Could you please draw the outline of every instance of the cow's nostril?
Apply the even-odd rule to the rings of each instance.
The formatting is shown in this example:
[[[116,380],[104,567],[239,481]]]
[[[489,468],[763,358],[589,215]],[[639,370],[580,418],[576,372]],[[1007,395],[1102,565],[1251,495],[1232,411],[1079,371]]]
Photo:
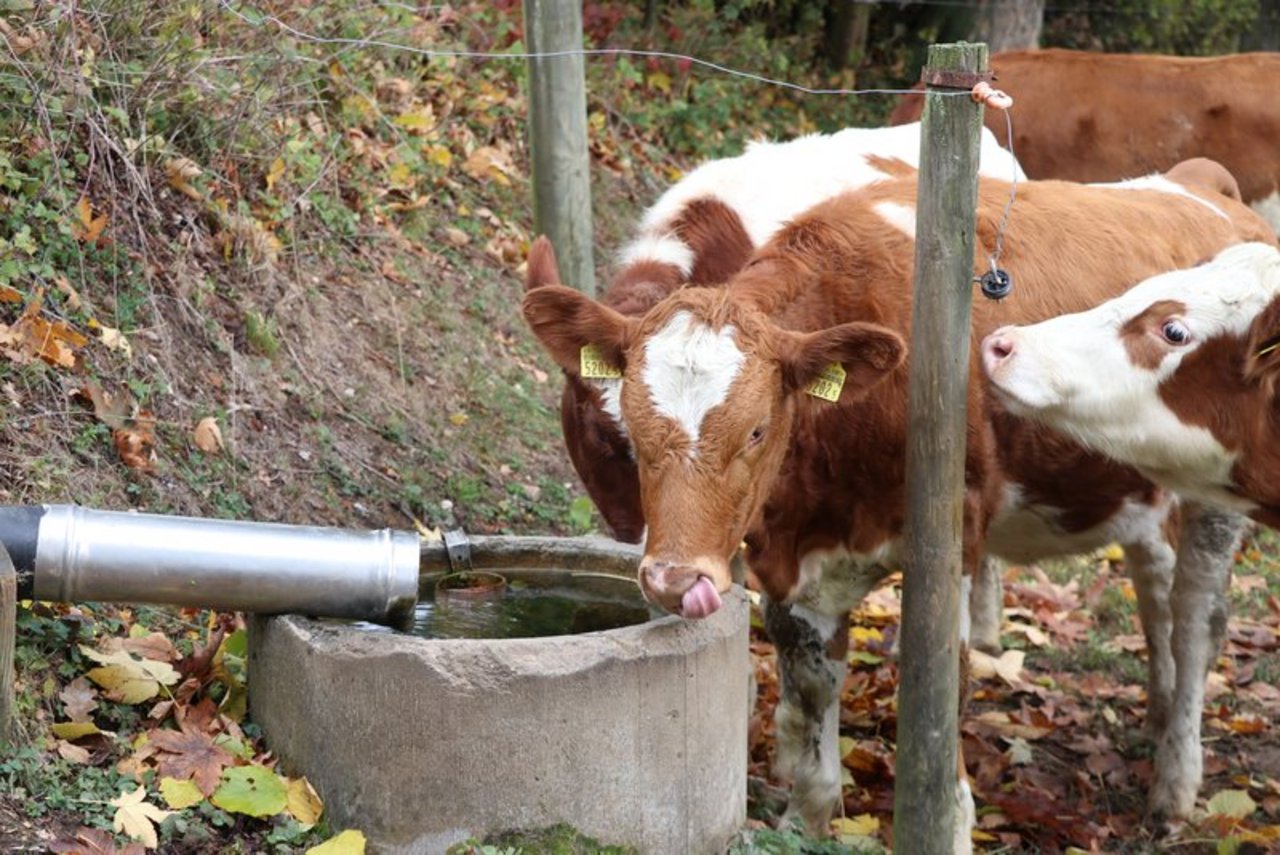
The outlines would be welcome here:
[[[1015,343],[1012,336],[997,332],[988,336],[984,344],[984,349],[989,363],[997,364],[1008,359],[1015,351]]]

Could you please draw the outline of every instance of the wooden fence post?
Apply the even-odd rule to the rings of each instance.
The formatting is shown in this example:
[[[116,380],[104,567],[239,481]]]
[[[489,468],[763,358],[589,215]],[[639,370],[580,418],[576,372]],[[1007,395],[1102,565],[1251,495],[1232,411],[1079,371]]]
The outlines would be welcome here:
[[[535,231],[548,236],[555,249],[563,281],[593,297],[596,291],[592,242],[593,238],[584,57],[579,54],[529,59],[529,103]],[[524,0],[525,40],[530,53],[550,53],[583,49],[582,10],[580,0]]]
[[[8,744],[12,724],[11,720],[14,701],[14,660],[16,637],[17,579],[13,563],[4,545],[0,543],[0,747]]]
[[[968,98],[940,95],[937,86],[928,86],[923,118],[917,213],[913,320],[910,345],[909,434],[906,461],[907,504],[904,537],[904,568],[894,829],[895,851],[906,853],[953,852],[957,829],[956,794],[959,681],[958,671],[961,541],[963,526],[964,472],[978,158],[982,108]],[[987,70],[986,44],[931,45],[925,71],[977,72]]]

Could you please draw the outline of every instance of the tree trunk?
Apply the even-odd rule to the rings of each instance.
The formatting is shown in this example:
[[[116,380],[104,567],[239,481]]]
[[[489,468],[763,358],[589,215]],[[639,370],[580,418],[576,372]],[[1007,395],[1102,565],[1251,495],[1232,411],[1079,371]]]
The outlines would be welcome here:
[[[987,43],[991,54],[1007,50],[1035,48],[1039,46],[1045,4],[1044,0],[980,0],[977,7],[973,40]]]
[[[865,0],[836,0],[828,7],[825,18],[823,53],[828,68],[833,71],[857,67],[865,56],[871,13],[874,4]]]

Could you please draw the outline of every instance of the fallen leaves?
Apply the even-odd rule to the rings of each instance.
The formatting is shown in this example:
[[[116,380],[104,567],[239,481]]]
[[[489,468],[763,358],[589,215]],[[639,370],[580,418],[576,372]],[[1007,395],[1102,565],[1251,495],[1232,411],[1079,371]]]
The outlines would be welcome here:
[[[157,751],[157,770],[162,776],[175,779],[192,781],[204,796],[211,796],[218,788],[225,768],[236,760],[228,751],[216,744],[210,734],[191,728],[184,727],[180,730],[156,730],[151,737],[151,744]]]
[[[105,690],[109,699],[130,705],[139,704],[158,695],[162,686],[168,686],[178,682],[180,675],[169,663],[134,658],[128,651],[101,653],[81,644],[80,651],[101,665],[89,671],[86,676]]]
[[[174,812],[161,809],[145,801],[146,788],[140,785],[135,791],[123,794],[109,803],[117,809],[113,817],[113,830],[127,834],[131,839],[141,842],[146,848],[155,849],[159,844],[155,826]]]
[[[76,238],[85,243],[96,243],[101,239],[109,218],[107,214],[96,212],[88,197],[81,197],[76,205],[77,221],[73,228]]]
[[[1039,568],[1012,568],[1005,578],[1005,650],[1000,656],[972,655],[968,684],[973,694],[961,723],[963,754],[980,810],[974,839],[996,851],[1126,851],[1130,843],[1152,839],[1142,810],[1152,774],[1151,745],[1142,730],[1146,714],[1143,669],[1115,661],[1139,662],[1146,646],[1130,630],[1136,609],[1122,571],[1095,557],[1080,577],[1050,576]],[[1265,675],[1274,674],[1274,654],[1280,647],[1280,604],[1268,604],[1264,587],[1250,579],[1240,586],[1236,595],[1252,597],[1256,613],[1229,619],[1223,653],[1209,677],[1204,722],[1206,737],[1205,785],[1199,810],[1170,841],[1220,841],[1221,852],[1274,850],[1280,834],[1280,780],[1259,771],[1274,768],[1273,723],[1280,714],[1280,692]],[[832,825],[832,834],[857,848],[855,819],[878,818],[881,827],[868,836],[891,844],[898,677],[894,646],[900,615],[898,579],[870,594],[851,618],[848,672],[841,693],[839,749],[843,779],[843,819]],[[748,729],[753,810],[760,816],[774,816],[770,793],[787,782],[773,779],[774,723],[771,715],[779,694],[776,651],[758,635],[752,645],[759,699]]]
[[[287,784],[273,771],[261,766],[242,766],[225,770],[220,784],[210,797],[212,803],[223,810],[255,817],[273,816],[285,810],[289,804]]]
[[[366,848],[366,840],[363,834],[357,830],[344,830],[338,835],[323,843],[308,849],[304,855],[364,855]]]
[[[41,315],[44,293],[43,289],[36,289],[34,296],[28,301],[21,315],[11,326],[0,323],[0,354],[18,364],[28,364],[38,359],[48,364],[67,369],[76,367],[78,351],[88,343],[88,339],[63,321],[50,321]]]
[[[79,827],[76,832],[74,839],[54,841],[49,844],[49,851],[61,855],[144,855],[146,849],[142,844],[134,842],[119,848],[110,833],[104,830],[84,827]]]
[[[217,421],[214,417],[205,417],[198,422],[193,431],[193,442],[198,449],[206,454],[216,454],[221,452],[224,447],[222,436]]]
[[[516,171],[511,154],[504,146],[486,145],[474,149],[468,156],[462,166],[463,171],[472,178],[483,183],[492,181],[503,186],[511,186],[511,177]]]
[[[117,392],[107,392],[96,381],[88,380],[72,394],[89,400],[98,420],[111,429],[113,445],[121,461],[131,468],[146,472],[153,470],[156,458],[155,416],[148,410],[139,408],[127,389],[122,389]]]

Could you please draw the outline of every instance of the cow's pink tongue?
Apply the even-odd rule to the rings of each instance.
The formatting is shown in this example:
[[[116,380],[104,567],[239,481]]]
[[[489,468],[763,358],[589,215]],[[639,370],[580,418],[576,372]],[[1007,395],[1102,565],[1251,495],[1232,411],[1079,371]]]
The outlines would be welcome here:
[[[687,618],[705,618],[720,608],[722,604],[721,597],[709,579],[701,575],[696,582],[683,595],[681,605],[682,615]]]

